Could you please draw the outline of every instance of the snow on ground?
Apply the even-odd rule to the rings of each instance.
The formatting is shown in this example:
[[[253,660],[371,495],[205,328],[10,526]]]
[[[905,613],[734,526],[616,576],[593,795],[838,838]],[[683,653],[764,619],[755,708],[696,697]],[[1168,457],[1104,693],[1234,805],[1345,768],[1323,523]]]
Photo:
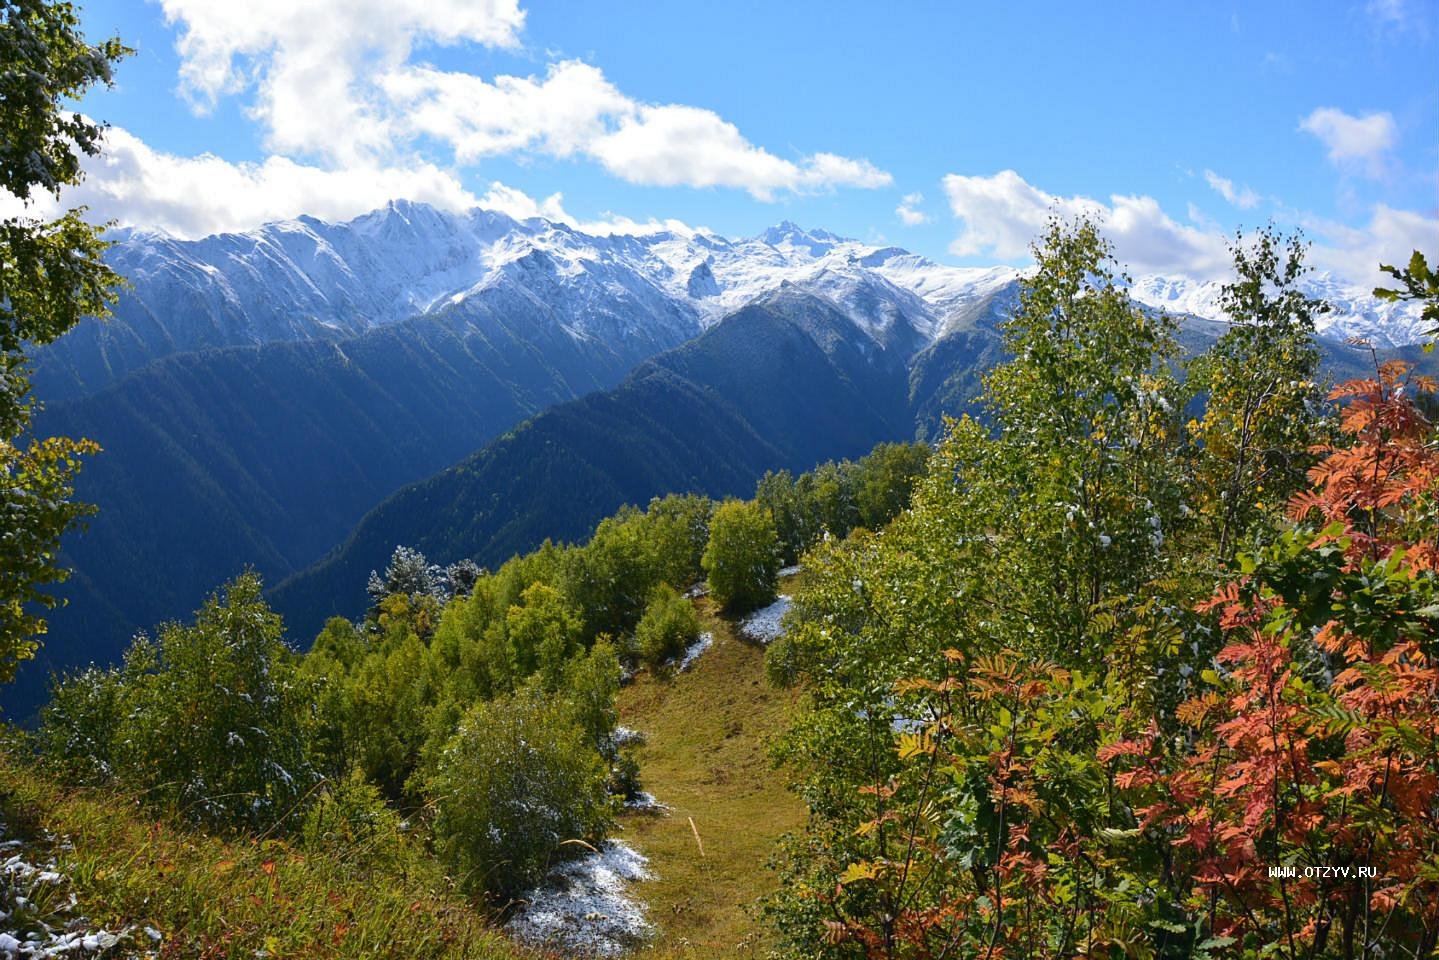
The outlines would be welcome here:
[[[791,606],[791,596],[781,594],[772,604],[756,611],[742,621],[739,630],[744,636],[762,644],[768,644],[782,635],[784,631],[780,621]]]
[[[646,791],[641,791],[633,798],[625,802],[625,809],[630,812],[645,813],[665,813],[672,808],[661,802],[652,794]]]
[[[712,646],[715,638],[710,631],[700,633],[696,641],[689,646],[678,660],[674,661],[677,672],[683,672],[689,669],[700,655]]]
[[[647,739],[644,733],[619,724],[614,730],[613,737],[616,746],[621,747],[633,745],[642,745]]]
[[[86,920],[75,912],[78,904],[73,893],[66,892],[67,880],[57,869],[53,860],[39,864],[29,861],[21,852],[26,846],[17,840],[0,842],[0,857],[9,854],[0,864],[0,960],[53,960],[91,956],[107,953],[131,934],[130,927],[118,933],[89,929]],[[0,821],[0,835],[4,834],[4,823]]]
[[[626,887],[630,883],[652,878],[645,857],[621,841],[607,841],[599,851],[560,865],[551,874],[551,883],[528,893],[525,905],[506,925],[511,934],[524,943],[578,958],[615,957],[643,943],[652,932],[643,904],[629,898]]]

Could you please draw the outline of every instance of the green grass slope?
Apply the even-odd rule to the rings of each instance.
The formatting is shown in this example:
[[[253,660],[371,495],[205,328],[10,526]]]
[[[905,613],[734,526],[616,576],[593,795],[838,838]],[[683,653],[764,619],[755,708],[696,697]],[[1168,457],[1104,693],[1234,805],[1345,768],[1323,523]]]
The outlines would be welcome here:
[[[657,927],[657,937],[640,959],[763,957],[771,946],[754,910],[757,899],[774,887],[778,877],[765,866],[780,835],[802,825],[805,810],[770,763],[767,744],[785,729],[797,702],[794,693],[773,688],[763,677],[763,649],[739,638],[735,624],[716,616],[712,602],[699,600],[704,626],[716,639],[687,672],[666,679],[643,676],[620,693],[621,723],[644,734],[647,742],[637,750],[644,787],[671,809],[663,815],[628,813],[619,836],[647,856],[656,879],[633,886],[631,894],[649,904],[649,918]]]

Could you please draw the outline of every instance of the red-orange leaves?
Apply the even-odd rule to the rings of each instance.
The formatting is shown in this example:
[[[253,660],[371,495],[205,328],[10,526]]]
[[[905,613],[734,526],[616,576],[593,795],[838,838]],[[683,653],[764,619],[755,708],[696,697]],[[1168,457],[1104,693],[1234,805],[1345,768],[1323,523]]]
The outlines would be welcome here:
[[[1435,529],[1417,531],[1407,522],[1418,503],[1431,497],[1439,476],[1439,461],[1432,444],[1432,427],[1413,400],[1418,392],[1434,392],[1433,378],[1411,374],[1409,366],[1399,360],[1378,365],[1375,379],[1351,380],[1335,388],[1330,397],[1349,400],[1341,415],[1342,428],[1353,440],[1347,446],[1325,445],[1314,449],[1325,456],[1309,473],[1316,489],[1299,494],[1290,501],[1290,516],[1299,521],[1320,518],[1323,524],[1339,524],[1351,545],[1351,556],[1387,557],[1394,549],[1403,549],[1411,568],[1435,570]],[[1420,534],[1406,543],[1405,534]]]
[[[1163,780],[1176,802],[1153,823],[1174,833],[1176,854],[1195,876],[1194,910],[1210,910],[1214,932],[1279,945],[1283,956],[1358,956],[1377,935],[1409,956],[1429,955],[1439,936],[1439,768],[1439,664],[1436,660],[1435,491],[1439,470],[1430,426],[1413,402],[1414,391],[1434,386],[1397,363],[1381,365],[1376,379],[1345,383],[1332,395],[1351,400],[1341,420],[1350,445],[1323,447],[1324,459],[1310,473],[1316,487],[1292,499],[1291,516],[1325,526],[1318,534],[1296,531],[1246,565],[1247,575],[1221,586],[1200,610],[1216,612],[1228,641],[1215,659],[1229,673],[1175,711],[1177,719],[1192,730],[1194,746]]]

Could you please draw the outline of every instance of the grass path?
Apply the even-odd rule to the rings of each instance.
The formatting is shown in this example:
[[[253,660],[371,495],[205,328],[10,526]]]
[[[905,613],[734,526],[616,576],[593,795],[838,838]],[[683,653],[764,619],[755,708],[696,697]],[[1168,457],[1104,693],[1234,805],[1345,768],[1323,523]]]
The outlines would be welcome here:
[[[628,814],[621,837],[645,854],[657,879],[636,886],[631,891],[648,902],[650,919],[660,928],[655,943],[639,955],[639,960],[692,957],[760,957],[769,945],[752,908],[757,897],[775,886],[776,878],[766,865],[778,836],[801,825],[805,811],[770,764],[767,744],[785,728],[796,701],[795,694],[769,686],[763,675],[763,650],[739,639],[731,623],[717,617],[711,601],[697,601],[706,629],[714,632],[715,642],[687,672],[665,680],[644,675],[620,693],[621,723],[643,733],[648,740],[637,752],[644,787],[671,808],[667,815]]]

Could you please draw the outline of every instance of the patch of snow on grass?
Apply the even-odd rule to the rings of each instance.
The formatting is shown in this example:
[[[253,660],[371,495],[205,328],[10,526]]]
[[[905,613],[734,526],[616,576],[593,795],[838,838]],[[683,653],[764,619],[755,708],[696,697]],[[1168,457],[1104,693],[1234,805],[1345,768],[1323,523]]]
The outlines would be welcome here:
[[[714,643],[714,636],[710,631],[700,633],[696,641],[689,646],[675,664],[677,672],[684,672],[694,663],[696,659],[708,649]]]
[[[652,929],[642,904],[628,898],[626,884],[651,878],[645,857],[621,842],[607,841],[598,852],[562,864],[551,873],[551,883],[528,893],[524,907],[506,924],[511,934],[524,943],[576,957],[615,957],[645,942]]]
[[[87,931],[85,918],[75,916],[76,897],[63,889],[68,883],[53,861],[37,865],[14,852],[0,864],[0,960],[39,960],[43,958],[75,957],[107,953],[130,934],[130,927],[117,934],[103,929]],[[0,845],[6,851],[24,850],[26,846],[19,840],[9,840]],[[5,825],[0,821],[0,834]]]
[[[784,615],[791,607],[791,596],[781,594],[772,604],[756,611],[742,621],[739,630],[742,635],[761,644],[768,644],[781,636],[784,632],[781,622]]]
[[[641,791],[633,798],[625,802],[625,809],[632,812],[645,813],[663,813],[669,811],[670,807],[660,801],[652,794],[646,791]]]
[[[614,730],[613,739],[616,746],[621,747],[633,745],[641,745],[645,743],[647,738],[643,732],[619,724]]]

